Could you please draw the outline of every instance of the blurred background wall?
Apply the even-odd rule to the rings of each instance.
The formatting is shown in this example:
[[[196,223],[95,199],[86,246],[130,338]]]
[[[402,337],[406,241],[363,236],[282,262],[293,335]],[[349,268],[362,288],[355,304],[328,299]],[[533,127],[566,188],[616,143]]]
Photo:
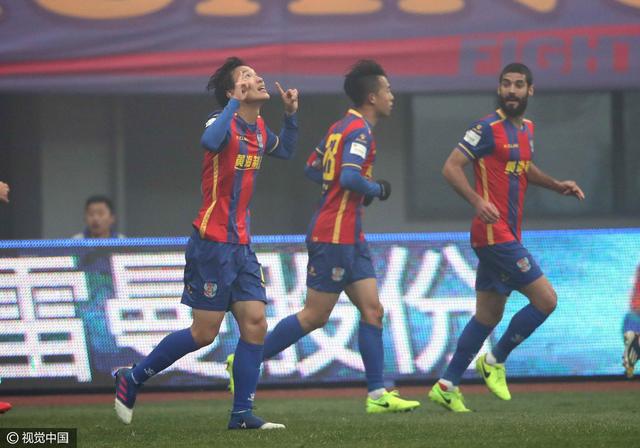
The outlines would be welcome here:
[[[350,107],[341,91],[342,75],[357,58],[374,57],[386,67],[396,95],[394,115],[375,127],[379,151],[374,174],[393,183],[392,200],[367,208],[365,229],[370,232],[466,230],[473,212],[442,180],[440,167],[470,123],[494,110],[498,69],[514,58],[532,66],[537,88],[526,115],[536,122],[535,161],[551,176],[578,180],[588,196],[584,204],[533,188],[528,195],[524,228],[611,227],[640,225],[640,155],[637,132],[640,127],[640,2],[604,0],[594,2],[517,0],[438,1],[362,0],[344,3],[292,0],[231,2],[219,0],[143,0],[104,7],[105,2],[86,3],[75,0],[0,1],[0,178],[12,185],[11,205],[0,208],[0,239],[65,238],[81,230],[84,201],[90,194],[108,194],[116,203],[120,231],[130,236],[187,235],[200,203],[199,186],[202,153],[198,143],[207,114],[218,107],[204,89],[209,75],[227,56],[237,53],[257,68],[271,88],[276,80],[301,89],[299,150],[293,161],[267,160],[261,171],[252,207],[254,234],[304,233],[320,192],[303,175],[303,162],[329,126]],[[267,122],[276,132],[280,128],[282,108],[277,94],[263,109]]]

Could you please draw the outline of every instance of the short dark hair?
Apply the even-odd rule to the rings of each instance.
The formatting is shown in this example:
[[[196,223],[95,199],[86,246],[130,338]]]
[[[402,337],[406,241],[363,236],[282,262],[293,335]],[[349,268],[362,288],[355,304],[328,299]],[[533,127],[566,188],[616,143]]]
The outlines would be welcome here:
[[[501,72],[499,78],[499,82],[501,82],[505,74],[510,73],[517,73],[525,75],[526,81],[530,87],[533,83],[533,76],[531,70],[524,64],[518,62],[514,62],[506,65]]]
[[[235,84],[232,75],[234,70],[238,67],[245,65],[244,61],[234,56],[227,58],[223,65],[218,68],[210,78],[207,85],[207,90],[209,91],[213,90],[216,100],[221,107],[225,107],[229,101],[227,94],[228,91],[233,89]]]
[[[85,207],[85,212],[89,207],[91,205],[97,203],[104,203],[108,208],[112,215],[113,213],[114,215],[114,208],[113,203],[110,198],[104,195],[92,195],[86,200]]]
[[[351,70],[346,74],[344,82],[344,90],[347,95],[353,102],[356,108],[364,104],[369,94],[377,92],[380,87],[379,76],[386,76],[385,72],[379,64],[373,60],[364,59],[366,60],[360,60],[352,66]]]

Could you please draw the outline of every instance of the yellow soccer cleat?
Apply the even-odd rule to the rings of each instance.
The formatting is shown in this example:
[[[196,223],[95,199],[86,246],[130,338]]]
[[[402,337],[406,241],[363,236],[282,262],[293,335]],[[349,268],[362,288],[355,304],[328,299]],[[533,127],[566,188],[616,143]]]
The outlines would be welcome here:
[[[478,373],[484,380],[489,390],[495,394],[499,398],[506,401],[511,400],[511,396],[506,381],[506,370],[504,364],[499,364],[491,365],[486,362],[486,354],[484,354],[478,358],[476,362],[476,370]]]
[[[225,363],[225,369],[227,372],[229,376],[229,383],[227,388],[232,393],[230,394],[234,394],[234,382],[233,371],[234,353],[233,353],[229,355],[228,356]]]
[[[387,413],[406,412],[411,411],[419,407],[420,403],[418,401],[408,400],[401,398],[397,390],[390,391],[392,392],[387,391],[379,398],[375,400],[367,397],[366,404],[366,412],[370,414]]]
[[[458,387],[450,391],[443,390],[439,382],[437,382],[432,388],[428,395],[429,399],[433,402],[453,412],[470,412],[472,411],[465,406],[463,396]]]

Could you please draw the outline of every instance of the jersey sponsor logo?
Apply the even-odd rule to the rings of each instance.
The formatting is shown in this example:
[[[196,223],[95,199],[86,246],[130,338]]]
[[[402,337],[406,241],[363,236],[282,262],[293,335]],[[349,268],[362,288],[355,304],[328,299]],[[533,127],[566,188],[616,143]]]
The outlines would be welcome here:
[[[264,146],[263,138],[261,132],[258,132],[256,136],[258,146],[260,150],[262,150]]]
[[[519,176],[529,171],[531,161],[510,161],[505,164],[505,168],[504,173]]]
[[[256,155],[252,155],[238,154],[236,158],[235,167],[238,170],[255,170],[260,169],[261,166],[262,156]]]
[[[525,273],[529,271],[531,269],[531,265],[529,260],[528,257],[524,257],[520,259],[519,259],[516,263],[521,272]]]
[[[464,137],[463,140],[469,144],[475,147],[480,142],[481,136],[475,130],[471,129],[466,132]]]
[[[361,143],[357,142],[353,142],[350,147],[350,153],[358,156],[364,159],[366,158],[367,150],[366,146]]]
[[[216,295],[217,291],[217,284],[213,282],[205,282],[203,286],[203,295],[208,298],[212,298]]]
[[[345,269],[341,267],[336,267],[332,268],[332,273],[331,280],[335,282],[339,282],[343,280],[345,273]]]
[[[503,148],[506,149],[512,149],[519,148],[519,144],[515,143],[505,143],[504,145],[503,143]]]
[[[236,136],[237,140],[247,142],[249,142],[249,140],[246,136],[242,135],[238,135]]]
[[[209,127],[210,125],[214,123],[217,118],[217,116],[215,116],[206,121],[205,126],[205,128]]]

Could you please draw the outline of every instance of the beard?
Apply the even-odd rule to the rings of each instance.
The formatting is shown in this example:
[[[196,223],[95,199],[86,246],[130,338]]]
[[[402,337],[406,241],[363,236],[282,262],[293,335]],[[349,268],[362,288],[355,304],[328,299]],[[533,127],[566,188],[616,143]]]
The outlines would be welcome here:
[[[514,96],[501,97],[503,96],[497,95],[497,101],[498,105],[507,116],[511,118],[516,117],[523,115],[527,107],[528,99],[528,95],[523,98],[519,98]],[[515,107],[506,104],[510,101],[516,101],[519,103]]]

